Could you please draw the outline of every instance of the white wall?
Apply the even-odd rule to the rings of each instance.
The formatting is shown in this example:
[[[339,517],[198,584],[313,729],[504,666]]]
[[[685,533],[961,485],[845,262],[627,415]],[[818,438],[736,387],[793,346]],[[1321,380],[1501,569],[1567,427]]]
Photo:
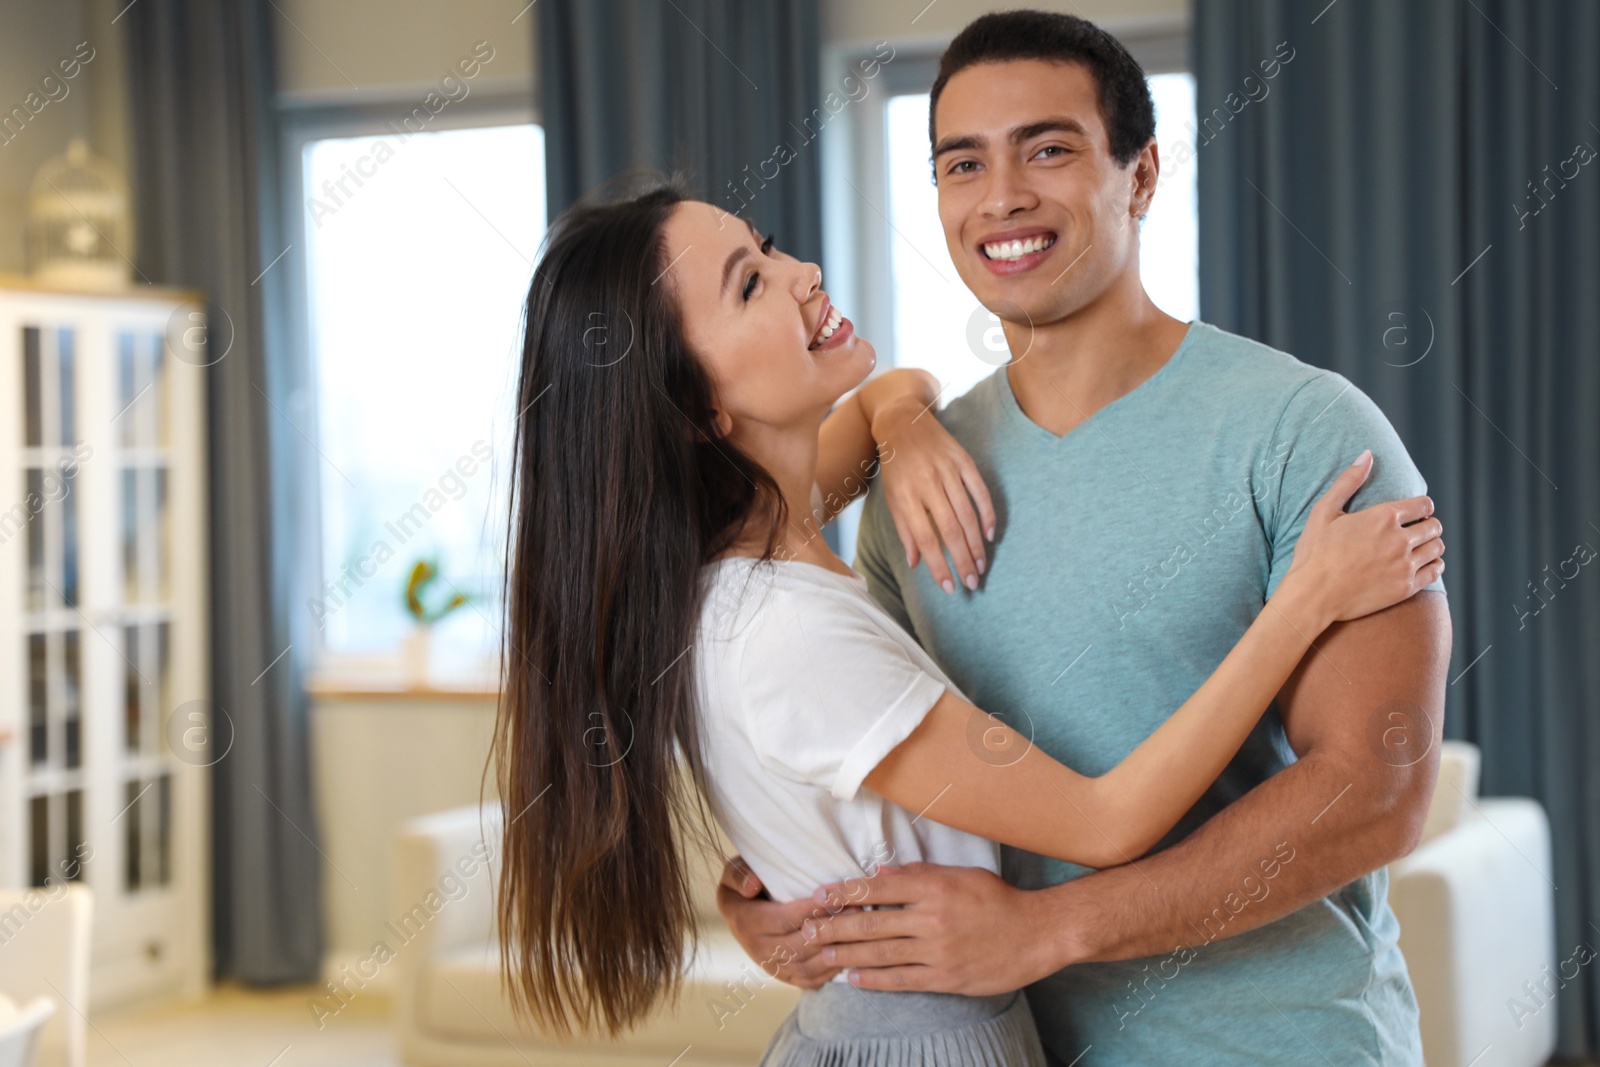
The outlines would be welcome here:
[[[315,700],[310,720],[314,799],[320,846],[327,861],[321,870],[328,972],[336,974],[339,964],[367,955],[383,934],[384,923],[396,918],[391,894],[395,835],[402,822],[416,816],[479,803],[481,778],[490,749],[495,711],[494,699],[483,697],[329,697]],[[492,802],[497,795],[492,773],[482,795]]]
[[[531,92],[533,80],[533,26],[538,12],[524,0],[279,0],[278,38],[279,90],[287,100],[383,101],[428,91],[482,40],[494,48],[494,56],[474,85],[525,86]]]
[[[1157,25],[1188,24],[1190,0],[992,0],[829,0],[822,0],[822,34],[825,45],[861,44],[885,40],[895,44],[946,43],[970,21],[987,12],[1025,7],[1057,11],[1086,18],[1113,32]]]
[[[111,22],[120,7],[100,0],[37,0],[6,5],[0,41],[0,119],[20,107],[29,118],[0,137],[0,271],[21,272],[24,268],[24,227],[28,190],[39,167],[50,158],[63,153],[72,136],[86,137],[92,151],[127,170],[127,141],[120,29]],[[74,57],[85,42],[91,58],[73,79],[62,78],[59,62]],[[34,114],[24,105],[30,92],[40,93],[35,102],[57,95]],[[54,74],[59,83],[42,92],[41,79]]]

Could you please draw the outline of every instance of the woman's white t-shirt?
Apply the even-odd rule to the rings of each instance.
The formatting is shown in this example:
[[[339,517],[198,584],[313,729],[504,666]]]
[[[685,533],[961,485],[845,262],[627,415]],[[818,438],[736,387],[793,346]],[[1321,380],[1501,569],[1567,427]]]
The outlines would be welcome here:
[[[861,785],[871,770],[917,726],[947,689],[960,693],[923,649],[872,599],[861,576],[846,576],[809,563],[730,557],[705,567],[706,590],[695,648],[701,734],[713,811],[737,850],[778,902],[808,897],[822,884],[873,875],[878,866],[925,862],[999,870],[995,843],[945,826],[889,802]]]

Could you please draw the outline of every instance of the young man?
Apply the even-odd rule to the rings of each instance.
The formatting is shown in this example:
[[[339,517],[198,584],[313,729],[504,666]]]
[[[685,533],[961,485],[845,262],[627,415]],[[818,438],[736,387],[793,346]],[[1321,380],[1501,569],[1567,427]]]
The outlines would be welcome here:
[[[1283,577],[1311,503],[1365,447],[1375,452],[1374,475],[1349,508],[1423,493],[1422,479],[1378,408],[1342,378],[1201,322],[1186,325],[1158,311],[1140,285],[1138,232],[1159,176],[1152,107],[1141,71],[1116,41],[1084,20],[1037,11],[980,17],[949,45],[933,90],[933,161],[947,246],[966,285],[1002,319],[1014,361],[938,415],[983,472],[1000,517],[982,584],[972,593],[913,567],[878,492],[867,500],[857,563],[875,593],[980,707],[1012,710],[1006,721],[1082,773],[1099,774],[1129,753],[1207,677]],[[1101,873],[1006,849],[1004,882],[979,871],[916,865],[832,888],[832,907],[752,899],[761,887],[731,864],[720,895],[724,916],[751,956],[793,983],[813,987],[845,967],[860,987],[990,993],[1025,986],[1047,1048],[1062,1065],[1325,1063],[1422,1067],[1416,1008],[1382,868],[1416,844],[1435,780],[1451,629],[1440,584],[1391,609],[1332,628],[1316,645],[1233,764],[1155,853]],[[837,914],[839,902],[899,907]],[[976,758],[1001,759],[974,737]],[[956,527],[940,532],[951,547],[964,540]]]

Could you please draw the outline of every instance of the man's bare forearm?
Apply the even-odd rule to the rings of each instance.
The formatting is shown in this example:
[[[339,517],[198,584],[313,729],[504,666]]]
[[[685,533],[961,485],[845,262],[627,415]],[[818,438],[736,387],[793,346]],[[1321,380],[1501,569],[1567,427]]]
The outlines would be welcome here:
[[[1417,841],[1436,779],[1443,720],[1443,678],[1449,655],[1449,620],[1441,594],[1423,593],[1370,618],[1332,628],[1280,697],[1286,729],[1303,757],[1252,789],[1174,846],[1124,866],[1098,872],[1047,890],[1062,963],[1139,958],[1245,933],[1301,908],[1407,853]],[[1409,728],[1411,751],[1384,748],[1389,733]],[[1391,707],[1412,709],[1408,721],[1390,725]]]
[[[1290,766],[1223,810],[1178,844],[1127,865],[1100,871],[1042,892],[1053,895],[1054,929],[1065,937],[1060,949],[1063,964],[1153,956],[1244,933],[1291,913],[1401,855],[1406,849],[1391,814],[1375,810],[1359,796],[1353,770],[1341,757],[1312,755]]]

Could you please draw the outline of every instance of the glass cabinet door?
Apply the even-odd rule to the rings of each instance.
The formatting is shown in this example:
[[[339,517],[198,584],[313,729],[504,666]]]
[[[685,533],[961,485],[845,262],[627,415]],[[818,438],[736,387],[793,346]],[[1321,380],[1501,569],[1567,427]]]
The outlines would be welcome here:
[[[168,509],[168,393],[165,369],[164,338],[159,334],[120,331],[117,336],[118,413],[114,420],[121,450],[120,497],[123,591],[124,603],[159,605],[167,600],[170,567]]]
[[[27,880],[33,887],[82,878],[86,852],[84,818],[84,739],[82,619],[79,610],[79,540],[74,440],[77,429],[77,338],[72,328],[29,325],[21,328],[23,417],[14,424],[21,428],[24,498],[13,519],[26,524],[22,627],[27,696],[25,753],[27,852]]]
[[[125,329],[116,335],[118,411],[115,422],[119,448],[117,496],[120,550],[123,654],[126,661],[120,779],[123,811],[117,831],[123,845],[123,889],[132,895],[171,882],[172,773],[164,722],[173,709],[170,679],[171,640],[170,623],[171,568],[169,485],[170,470],[167,365],[163,334]]]
[[[170,658],[170,624],[165,621],[124,626],[122,635],[124,655],[126,659],[122,748],[124,757],[122,813],[119,818],[124,848],[123,890],[130,893],[170,882],[171,775],[166,765],[165,719],[171,709]]]

